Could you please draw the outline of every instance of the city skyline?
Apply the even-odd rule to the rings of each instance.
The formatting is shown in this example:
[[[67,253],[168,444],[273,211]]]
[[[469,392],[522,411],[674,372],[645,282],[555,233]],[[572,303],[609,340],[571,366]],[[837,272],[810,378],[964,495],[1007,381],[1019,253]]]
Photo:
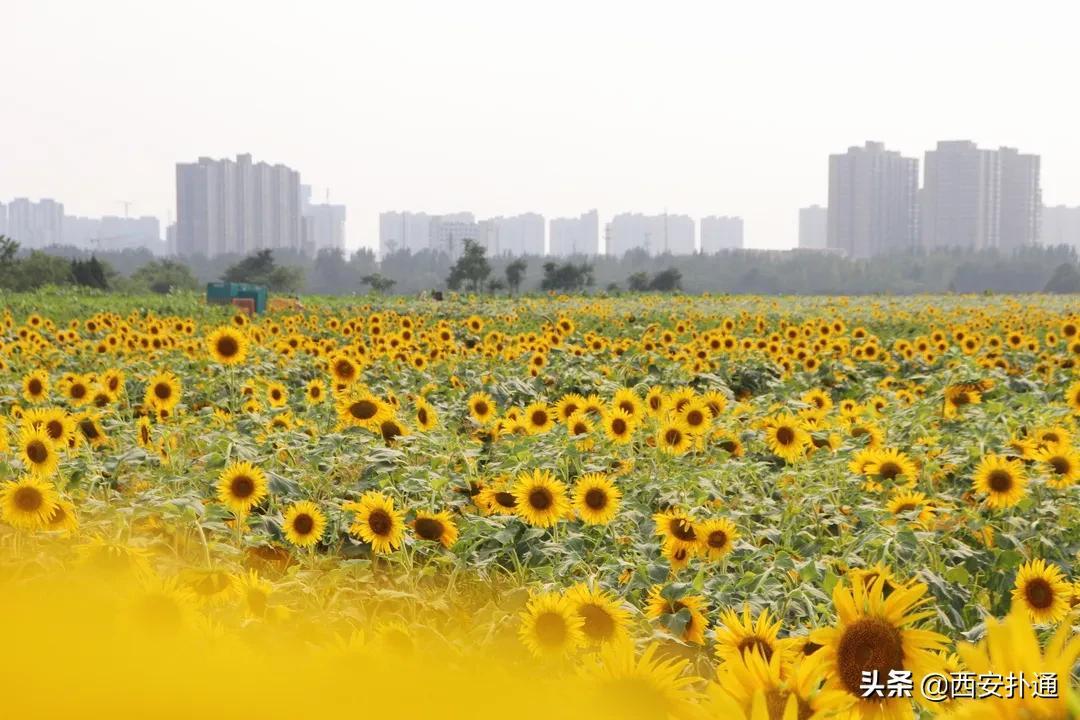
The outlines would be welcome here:
[[[0,196],[61,198],[72,216],[123,215],[121,201],[131,201],[131,215],[156,215],[167,226],[174,192],[172,166],[178,159],[248,153],[301,169],[349,210],[350,248],[377,245],[378,213],[390,208],[471,209],[479,217],[511,216],[529,210],[551,217],[575,217],[588,208],[657,214],[666,206],[697,217],[723,212],[745,219],[747,247],[793,248],[797,242],[796,208],[825,203],[826,170],[820,159],[863,139],[881,139],[905,156],[920,157],[940,139],[971,138],[984,147],[1015,146],[1041,155],[1046,205],[1080,205],[1080,142],[1058,68],[1071,66],[1074,41],[1069,9],[1047,24],[1044,13],[983,5],[975,33],[967,8],[913,1],[899,14],[850,2],[775,7],[690,3],[660,13],[643,6],[555,2],[520,13],[495,3],[464,1],[451,7],[409,1],[376,7],[318,1],[300,6],[244,1],[166,7],[108,0],[93,4],[12,0],[6,20],[20,31],[7,40],[10,56],[30,59],[5,81],[17,109],[0,119]],[[245,41],[257,16],[259,42]],[[1020,72],[1017,56],[1041,72]],[[901,103],[899,87],[919,89]],[[887,18],[889,33],[873,31]]]

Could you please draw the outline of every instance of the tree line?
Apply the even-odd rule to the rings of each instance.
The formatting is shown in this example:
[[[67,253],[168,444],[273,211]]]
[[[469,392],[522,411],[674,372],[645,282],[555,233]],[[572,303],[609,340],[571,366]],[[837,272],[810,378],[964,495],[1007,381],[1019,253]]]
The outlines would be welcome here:
[[[446,290],[480,293],[573,292],[606,293],[668,292],[754,294],[885,294],[1001,292],[1006,293],[1041,292],[1080,293],[1080,271],[1076,251],[1069,246],[1023,248],[1010,253],[956,249],[907,252],[867,259],[851,259],[820,251],[733,250],[683,256],[653,255],[634,249],[619,257],[585,255],[567,258],[489,256],[482,245],[467,240],[459,257],[437,250],[400,250],[378,259],[368,248],[348,253],[326,248],[311,258],[297,252],[265,250],[246,256],[156,258],[147,250],[90,252],[66,246],[24,251],[12,240],[0,237],[0,289],[23,291],[46,285],[78,285],[122,292],[166,292],[200,289],[209,281],[228,280],[266,284],[272,292],[342,295],[374,293],[410,294]]]

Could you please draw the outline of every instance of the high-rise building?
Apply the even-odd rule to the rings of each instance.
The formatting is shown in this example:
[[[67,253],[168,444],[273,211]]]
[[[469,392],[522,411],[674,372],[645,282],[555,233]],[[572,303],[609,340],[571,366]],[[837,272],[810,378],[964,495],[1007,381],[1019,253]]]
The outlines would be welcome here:
[[[589,255],[596,255],[600,253],[599,242],[599,226],[598,211],[594,209],[587,212],[576,218],[554,218],[549,221],[549,245],[548,254],[556,256],[569,256],[578,254]]]
[[[808,207],[799,209],[799,226],[798,247],[809,249],[825,249],[827,245],[827,209],[816,204]]]
[[[463,249],[465,239],[480,242],[481,232],[480,227],[471,212],[458,212],[441,215],[430,216],[428,247],[433,250],[447,253],[450,257],[455,258],[459,256]]]
[[[545,228],[543,216],[535,213],[526,213],[515,216],[489,218],[478,223],[478,237],[474,238],[486,248],[489,255],[509,255],[514,256],[531,255],[544,256]]]
[[[1044,206],[1042,210],[1041,231],[1041,244],[1048,246],[1068,245],[1080,249],[1080,207],[1070,207],[1062,205],[1055,206]]]
[[[399,212],[382,212],[380,216],[379,239],[379,252],[382,257],[398,251],[406,250],[415,253],[429,248],[430,236],[431,216],[425,213]]]
[[[733,249],[741,249],[744,243],[743,232],[743,220],[739,217],[716,216],[701,217],[700,224],[700,249],[702,253],[713,253],[720,250]]]
[[[921,208],[921,244],[927,248],[954,247],[1009,250],[1035,243],[1038,237],[1041,202],[1039,156],[1018,153],[1013,148],[981,149],[972,141],[941,141],[935,149],[926,153]]]
[[[608,229],[606,254],[617,257],[632,249],[642,249],[652,255],[667,253],[675,255],[686,255],[695,253],[695,225],[693,219],[685,215],[664,214],[651,216],[635,213],[623,213],[613,217]]]
[[[63,219],[63,244],[84,249],[117,251],[126,249],[145,248],[157,253],[165,252],[160,235],[160,224],[157,218],[148,216],[134,218],[110,216],[95,218],[65,215]]]
[[[7,217],[7,206],[0,202],[0,236],[8,236]]]
[[[861,147],[853,146],[844,154],[831,154],[829,164],[829,201],[827,211],[826,242],[828,248],[838,250],[850,257],[863,258],[914,248],[917,236],[918,159],[901,157],[898,152],[885,150],[883,143],[867,142]]]
[[[63,204],[51,199],[44,198],[35,203],[25,198],[15,198],[7,207],[7,235],[25,248],[42,248],[63,243]]]
[[[311,203],[311,186],[301,185],[301,211],[303,219],[303,238],[302,243],[305,253],[313,255],[326,248],[345,250],[345,231],[346,209],[344,205],[325,203]]]
[[[233,161],[202,157],[195,163],[177,163],[177,252],[182,255],[200,254],[210,257],[225,254],[246,254],[265,249],[302,250],[302,223],[299,173],[281,164],[254,163],[250,154],[241,154]]]

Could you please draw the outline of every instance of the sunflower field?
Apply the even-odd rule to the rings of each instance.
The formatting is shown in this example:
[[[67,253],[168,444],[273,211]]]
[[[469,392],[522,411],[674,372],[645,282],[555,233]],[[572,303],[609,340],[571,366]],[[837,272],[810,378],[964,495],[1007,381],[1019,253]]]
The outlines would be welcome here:
[[[364,717],[816,720],[820,718],[1079,718],[1080,540],[1080,304],[1069,298],[1041,296],[810,298],[677,296],[476,298],[305,298],[304,307],[249,317],[187,295],[132,297],[44,291],[0,297],[0,640],[4,647],[2,717],[313,717],[346,712]]]

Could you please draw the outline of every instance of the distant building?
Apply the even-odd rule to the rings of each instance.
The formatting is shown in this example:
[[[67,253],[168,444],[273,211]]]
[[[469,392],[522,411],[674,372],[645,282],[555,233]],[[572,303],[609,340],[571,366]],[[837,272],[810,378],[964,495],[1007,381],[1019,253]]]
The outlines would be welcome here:
[[[743,227],[743,221],[741,217],[709,216],[700,219],[700,249],[702,253],[713,253],[719,250],[732,249],[740,249],[744,246]]]
[[[413,253],[429,248],[430,236],[431,216],[425,213],[397,212],[382,212],[380,216],[379,239],[379,252],[381,257],[402,250],[407,250]]]
[[[590,255],[600,255],[599,240],[599,222],[598,213],[595,209],[587,212],[576,218],[554,218],[549,221],[549,245],[548,254],[555,256],[567,256],[579,254]]]
[[[63,227],[64,205],[54,200],[45,198],[35,203],[25,198],[16,198],[7,206],[6,217],[6,234],[25,248],[42,248],[63,243]]]
[[[203,255],[210,257],[225,254],[247,254],[266,249],[302,250],[302,222],[299,172],[280,164],[254,163],[250,154],[242,154],[234,160],[216,160],[203,156],[195,163],[177,164],[177,250],[179,255]]]
[[[172,223],[167,226],[165,233],[166,251],[167,255],[173,256],[177,254],[176,239],[176,223]]]
[[[844,154],[831,155],[829,161],[829,201],[827,211],[826,243],[828,248],[839,250],[849,257],[862,258],[914,248],[917,236],[918,159],[901,157],[898,152],[885,150],[883,143],[867,142],[861,147],[853,146]]]
[[[458,257],[463,249],[465,239],[480,242],[481,230],[472,212],[459,212],[448,214],[431,216],[429,227],[429,238],[428,247],[433,250],[445,252],[452,258]]]
[[[0,236],[7,236],[8,232],[7,223],[7,206],[0,202]]]
[[[545,254],[545,225],[543,216],[535,213],[526,213],[515,216],[489,218],[478,223],[478,235],[474,239],[482,244],[491,256],[506,255],[513,256],[532,255],[541,256]]]
[[[612,218],[608,231],[606,254],[617,257],[632,249],[643,249],[653,256],[667,252],[674,255],[687,255],[695,253],[695,225],[693,219],[688,216],[667,214],[649,216],[635,213],[623,213]]]
[[[301,185],[301,210],[303,222],[302,246],[307,254],[313,255],[326,248],[345,250],[345,232],[346,206],[327,203],[310,203],[311,186]]]
[[[1055,206],[1044,206],[1042,210],[1041,233],[1041,244],[1048,246],[1068,245],[1080,249],[1080,207],[1070,207],[1062,205]]]
[[[927,248],[954,247],[1009,250],[1034,244],[1038,240],[1041,203],[1039,156],[1022,154],[1012,148],[980,149],[972,141],[941,141],[935,149],[926,152],[924,185],[921,202],[921,244]]]
[[[827,245],[827,209],[816,204],[808,207],[799,209],[799,226],[798,247],[809,249],[825,249]]]

